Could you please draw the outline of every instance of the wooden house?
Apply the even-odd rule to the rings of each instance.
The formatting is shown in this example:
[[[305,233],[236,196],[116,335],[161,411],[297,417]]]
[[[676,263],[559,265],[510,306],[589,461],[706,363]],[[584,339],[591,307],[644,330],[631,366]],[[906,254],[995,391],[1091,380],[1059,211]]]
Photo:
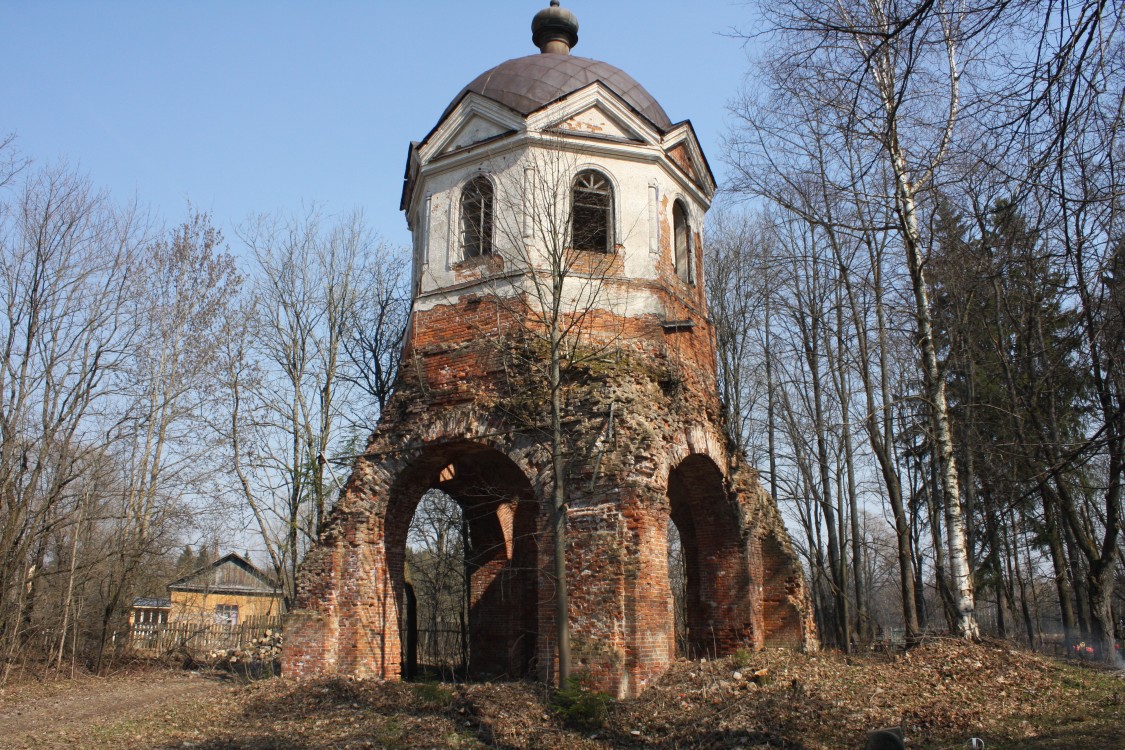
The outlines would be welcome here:
[[[171,605],[169,599],[161,598],[136,598],[129,612],[129,624],[131,628],[142,626],[156,627],[167,624]]]
[[[237,553],[231,553],[167,585],[171,604],[167,622],[172,624],[185,623],[231,625],[238,625],[254,619],[279,617],[282,613],[283,600],[280,588],[275,581]]]

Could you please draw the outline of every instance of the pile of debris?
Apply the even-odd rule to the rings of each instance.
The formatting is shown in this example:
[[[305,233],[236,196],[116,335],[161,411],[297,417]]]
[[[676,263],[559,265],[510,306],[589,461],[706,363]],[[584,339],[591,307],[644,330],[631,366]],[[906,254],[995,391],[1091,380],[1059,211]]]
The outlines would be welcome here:
[[[266,630],[263,636],[251,640],[247,643],[231,649],[217,649],[210,652],[209,660],[214,667],[235,672],[256,678],[268,674],[279,674],[283,637],[282,632],[278,630]]]

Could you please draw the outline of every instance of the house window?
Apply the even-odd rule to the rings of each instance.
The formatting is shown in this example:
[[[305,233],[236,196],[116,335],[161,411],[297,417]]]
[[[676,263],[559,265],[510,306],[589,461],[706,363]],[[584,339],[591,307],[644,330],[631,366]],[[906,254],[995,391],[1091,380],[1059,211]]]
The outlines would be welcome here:
[[[682,201],[677,200],[673,207],[674,241],[674,262],[677,274],[680,279],[688,283],[694,283],[691,253],[691,229],[687,217],[687,213]]]
[[[462,241],[465,259],[492,253],[494,188],[488,178],[482,175],[470,181],[462,190],[461,201]]]
[[[238,605],[222,604],[218,604],[215,608],[215,623],[222,625],[228,625],[233,626],[238,624],[239,620]]]
[[[573,249],[609,253],[612,248],[611,226],[613,193],[611,185],[605,176],[595,171],[587,170],[578,174],[573,185],[572,198],[572,245]]]

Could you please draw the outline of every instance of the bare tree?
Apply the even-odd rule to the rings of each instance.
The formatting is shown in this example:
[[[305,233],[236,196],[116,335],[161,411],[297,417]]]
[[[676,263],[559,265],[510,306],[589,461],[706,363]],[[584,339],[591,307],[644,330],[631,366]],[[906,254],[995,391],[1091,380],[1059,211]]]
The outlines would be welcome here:
[[[758,415],[762,399],[766,399],[765,433],[767,437],[766,455],[772,488],[776,493],[775,480],[776,464],[772,350],[770,316],[773,309],[781,270],[776,247],[778,242],[770,219],[763,214],[743,214],[727,209],[710,212],[705,255],[708,307],[715,324],[720,393],[735,445],[749,454],[752,463],[759,464],[755,442],[763,433]]]
[[[883,169],[889,175],[894,213],[883,231],[894,230],[909,273],[919,360],[939,463],[960,634],[972,638],[979,632],[973,615],[973,585],[965,539],[962,501],[943,377],[935,344],[929,291],[925,273],[926,240],[919,226],[919,197],[932,187],[935,173],[944,165],[960,114],[963,45],[974,37],[966,28],[976,21],[959,8],[940,3],[856,2],[781,3],[768,11],[774,43],[764,67],[775,103],[796,99],[804,109],[772,108],[773,120],[743,108],[750,127],[760,130],[782,145],[781,156],[801,147],[799,130],[812,131],[820,138],[806,154],[833,166],[833,173],[854,174]],[[735,140],[735,160],[754,172],[754,164],[785,170],[769,150],[754,151],[765,139]]]
[[[5,202],[0,239],[3,261],[0,265],[0,352],[0,509],[0,644],[7,657],[5,676],[25,638],[45,562],[49,537],[60,524],[72,523],[63,505],[75,502],[72,490],[117,421],[110,404],[136,331],[128,308],[133,288],[129,271],[137,261],[141,234],[133,214],[115,210],[104,197],[93,192],[88,182],[63,166],[27,172],[11,203]]]
[[[613,216],[612,188],[605,176],[594,170],[580,170],[575,155],[567,153],[566,144],[549,139],[511,163],[497,159],[489,181],[468,197],[482,206],[489,201],[489,211],[463,212],[470,217],[462,227],[467,256],[485,267],[482,275],[503,320],[496,343],[510,360],[519,407],[511,415],[528,429],[540,433],[550,453],[552,528],[559,686],[567,684],[572,672],[566,564],[568,485],[572,462],[579,456],[589,459],[593,445],[583,445],[563,425],[592,364],[613,359],[620,336],[620,311],[627,306],[627,292],[612,280],[624,276],[620,252],[638,217]],[[493,274],[490,263],[504,271]]]
[[[565,415],[564,376],[568,370],[604,353],[606,344],[591,337],[589,316],[604,303],[604,278],[613,264],[613,248],[609,245],[621,239],[612,236],[612,227],[603,228],[610,236],[601,239],[599,228],[575,215],[575,202],[571,200],[572,160],[552,152],[533,160],[528,178],[507,187],[520,210],[501,211],[498,228],[514,252],[514,260],[521,267],[529,317],[526,332],[546,345],[546,358],[528,357],[524,365],[545,370],[549,420],[548,438],[551,454],[556,627],[559,686],[568,685],[571,673],[568,590],[566,569],[567,483],[569,440],[562,423]],[[598,186],[591,186],[591,203],[602,199]]]
[[[198,505],[213,492],[215,434],[210,431],[205,417],[217,395],[213,386],[222,365],[213,342],[227,330],[231,304],[238,294],[241,280],[231,256],[222,251],[222,237],[206,215],[197,213],[166,236],[149,244],[135,266],[133,303],[138,326],[135,343],[123,368],[125,380],[118,398],[123,415],[110,434],[122,472],[118,514],[121,536],[114,548],[112,568],[104,578],[103,641],[111,633],[111,621],[129,605],[138,572],[144,564],[178,546],[190,503]]]
[[[380,243],[368,251],[361,261],[355,301],[343,344],[350,362],[342,377],[372,399],[374,409],[364,410],[358,426],[370,432],[374,423],[384,410],[399,371],[403,335],[409,317],[408,258],[402,250]]]
[[[1119,165],[1125,146],[1120,131],[1125,98],[1122,70],[1121,9],[1117,3],[1059,3],[1068,13],[1057,28],[1045,22],[1039,57],[1030,91],[1035,95],[1020,121],[1033,168],[1035,207],[1045,206],[1048,240],[1059,249],[1067,276],[1081,343],[1081,362],[1088,374],[1091,397],[1088,404],[1094,427],[1077,448],[1064,452],[1066,429],[1058,413],[1049,413],[1038,423],[1043,445],[1057,470],[1051,472],[1051,484],[1067,534],[1083,558],[1091,638],[1097,643],[1101,659],[1114,662],[1112,598],[1119,536],[1122,532],[1122,496],[1125,480],[1125,384],[1120,328],[1121,292],[1120,277],[1125,185]],[[1093,458],[1084,479],[1080,464]]]
[[[366,262],[380,247],[358,212],[329,224],[315,209],[301,217],[281,220],[265,215],[239,233],[254,258],[250,333],[232,345],[226,373],[233,408],[226,432],[237,485],[290,602],[292,598],[298,561],[318,533],[338,484],[326,458],[354,437],[343,430],[353,406],[359,374],[345,376],[349,361],[344,342],[354,341],[353,327],[359,318],[360,287],[369,275]],[[387,364],[386,339],[380,339],[381,368]],[[381,299],[394,303],[393,293]]]

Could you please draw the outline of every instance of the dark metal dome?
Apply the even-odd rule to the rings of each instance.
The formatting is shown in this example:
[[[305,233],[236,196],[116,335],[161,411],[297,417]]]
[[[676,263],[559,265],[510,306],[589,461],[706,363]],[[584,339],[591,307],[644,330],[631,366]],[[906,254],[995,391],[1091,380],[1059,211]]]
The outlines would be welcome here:
[[[607,63],[566,54],[545,54],[541,53],[509,60],[483,73],[465,87],[441,116],[443,121],[467,93],[473,92],[503,104],[525,116],[596,81],[600,81],[617,94],[628,104],[661,130],[669,129],[672,123],[660,104],[636,81],[625,72]]]

